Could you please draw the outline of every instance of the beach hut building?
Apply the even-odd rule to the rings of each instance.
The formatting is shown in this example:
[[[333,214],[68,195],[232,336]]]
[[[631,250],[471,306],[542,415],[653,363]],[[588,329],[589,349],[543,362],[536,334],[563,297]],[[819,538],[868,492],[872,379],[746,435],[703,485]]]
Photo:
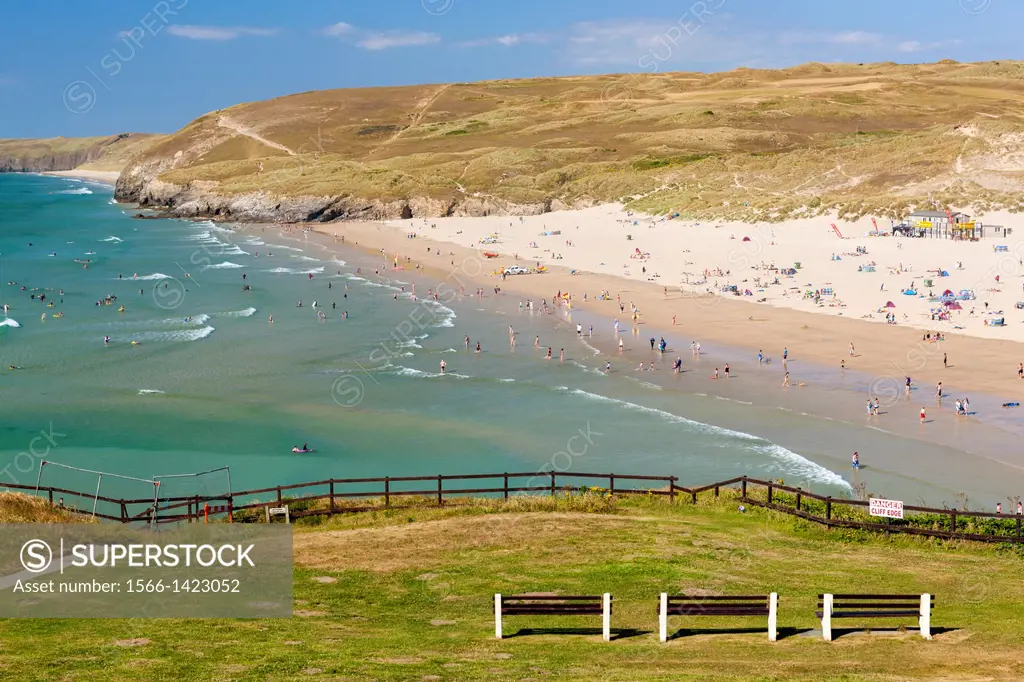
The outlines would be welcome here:
[[[920,210],[912,212],[906,223],[915,230],[916,236],[946,239],[971,239],[983,237],[984,229],[981,223],[972,221],[970,216],[961,212],[953,212],[948,215],[946,211],[928,210]]]

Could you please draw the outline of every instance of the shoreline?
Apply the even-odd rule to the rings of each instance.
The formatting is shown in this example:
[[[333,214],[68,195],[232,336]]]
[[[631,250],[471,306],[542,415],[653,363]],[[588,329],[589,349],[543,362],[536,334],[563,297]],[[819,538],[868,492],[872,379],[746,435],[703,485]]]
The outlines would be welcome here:
[[[665,356],[648,352],[646,339],[671,328],[649,325],[641,330],[639,340],[625,331],[626,352],[619,357],[610,329],[599,325],[606,320],[603,311],[573,306],[570,317],[563,309],[542,317],[549,327],[571,335],[577,321],[594,324],[595,338],[584,337],[584,347],[597,347],[601,355],[578,358],[596,372],[609,358],[614,365],[612,375],[635,382],[654,382],[665,393],[651,395],[667,409],[712,426],[749,434],[776,444],[843,478],[848,486],[869,482],[872,492],[953,505],[958,494],[967,490],[972,498],[996,500],[1024,486],[1024,468],[1000,455],[1012,451],[1018,435],[992,428],[975,419],[965,420],[954,416],[949,399],[940,411],[931,402],[928,413],[935,413],[927,427],[917,427],[916,403],[905,404],[903,399],[883,407],[882,417],[866,419],[856,385],[869,379],[855,371],[830,375],[826,368],[803,361],[799,371],[809,379],[808,387],[781,389],[781,361],[762,367],[748,357],[736,360],[734,343],[705,342],[699,359],[692,358],[686,343],[676,341]],[[454,271],[427,260],[427,267],[396,271],[426,287],[444,281],[458,290],[460,280],[467,285],[462,305],[473,295],[468,266]],[[364,237],[377,232],[377,225],[362,225],[363,237],[356,244],[348,237],[340,249],[362,253],[380,263],[380,248]],[[515,285],[503,287],[502,295],[494,299],[484,280],[485,300],[513,315],[517,306]],[[732,364],[735,380],[703,383],[716,363],[721,368],[723,358]],[[849,457],[853,449],[860,449],[870,473],[859,475],[849,470]],[[655,357],[659,368],[653,375],[633,375],[637,362]],[[677,355],[683,359],[683,374],[672,375],[669,363]],[[579,353],[566,340],[567,362]],[[379,278],[393,277],[397,273],[389,268]],[[316,231],[331,241],[333,236]],[[525,281],[527,276],[506,281]]]
[[[383,248],[390,266],[396,253],[434,275],[470,281],[488,288],[495,286],[535,299],[553,299],[557,291],[572,293],[572,309],[596,314],[609,320],[619,319],[623,330],[630,329],[629,301],[639,306],[639,328],[673,329],[672,316],[677,317],[676,327],[701,330],[694,340],[746,349],[751,359],[762,349],[766,356],[780,361],[783,349],[788,348],[790,369],[795,373],[803,360],[825,367],[845,368],[873,374],[873,393],[885,401],[896,388],[901,395],[907,373],[919,389],[926,390],[940,382],[960,385],[960,389],[1001,399],[1013,399],[1024,390],[1024,384],[1015,373],[1016,363],[1024,358],[1024,345],[1015,341],[947,334],[942,342],[924,342],[917,328],[883,325],[853,318],[828,316],[781,307],[759,306],[718,296],[665,291],[662,285],[591,272],[574,275],[561,265],[548,265],[546,273],[510,276],[503,281],[485,271],[509,264],[531,265],[525,258],[485,259],[474,249],[422,235],[410,240],[401,229],[382,224],[352,222],[303,227],[332,238],[345,238],[344,244],[379,254]],[[595,301],[602,289],[621,297],[627,311],[619,312],[614,301]],[[437,258],[437,247],[442,247],[445,255]],[[943,354],[949,358],[948,366],[943,368]],[[850,356],[852,342],[856,352]]]
[[[63,171],[50,171],[38,172],[39,175],[91,181],[114,187],[120,175],[120,171],[73,170]]]

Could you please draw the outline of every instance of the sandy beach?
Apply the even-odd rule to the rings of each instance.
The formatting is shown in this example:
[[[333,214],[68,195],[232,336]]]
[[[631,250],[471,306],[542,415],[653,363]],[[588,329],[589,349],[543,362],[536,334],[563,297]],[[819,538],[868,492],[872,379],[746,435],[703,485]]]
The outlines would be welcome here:
[[[1018,401],[1024,383],[1017,376],[1017,363],[1023,361],[1024,312],[1014,307],[1022,299],[1018,241],[991,237],[975,243],[888,237],[838,238],[827,219],[767,226],[678,222],[627,214],[615,205],[585,210],[524,217],[421,219],[383,223],[339,223],[315,227],[316,231],[346,239],[346,243],[385,253],[390,264],[397,253],[407,268],[419,263],[439,276],[471,286],[498,287],[536,301],[569,291],[574,309],[584,309],[631,326],[630,304],[638,306],[640,324],[665,329],[678,326],[703,344],[725,344],[779,359],[787,348],[794,384],[799,382],[799,362],[854,369],[875,375],[868,392],[886,402],[900,399],[907,375],[929,395],[938,381],[1009,402]],[[928,292],[939,293],[972,288],[977,298],[963,303],[948,321],[930,320]],[[763,266],[791,267],[800,260],[798,275],[760,288],[754,278],[775,282],[776,274],[759,269]],[[547,267],[546,273],[499,277],[499,269],[513,265]],[[720,296],[719,288],[730,283],[751,289],[752,296]],[[839,225],[844,235],[864,234],[872,222]],[[987,312],[1003,311],[1007,327],[986,327]],[[802,293],[829,288],[836,294],[813,301]],[[1011,227],[1019,220],[1014,215],[985,220]],[[875,272],[857,272],[857,266],[876,261]],[[913,284],[925,298],[899,293]],[[895,312],[897,325],[885,324],[885,310]],[[942,332],[941,343],[924,339],[927,333]],[[926,271],[943,267],[950,277],[939,277]],[[846,256],[860,246],[868,250],[866,255]],[[704,269],[722,271],[703,280]],[[485,259],[484,250],[502,255]],[[1007,252],[995,251],[995,245],[1007,245]],[[636,250],[651,257],[635,258]],[[677,348],[690,342],[676,340]]]
[[[40,173],[44,175],[58,177],[62,177],[85,180],[107,184],[112,186],[116,184],[117,180],[120,175],[120,171],[104,171],[82,170],[69,170],[67,171],[52,171]]]

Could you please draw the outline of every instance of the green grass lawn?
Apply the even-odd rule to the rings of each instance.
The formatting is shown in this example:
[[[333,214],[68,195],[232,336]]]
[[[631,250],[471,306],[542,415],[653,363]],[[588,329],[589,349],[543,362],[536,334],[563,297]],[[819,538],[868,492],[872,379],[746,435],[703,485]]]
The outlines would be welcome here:
[[[1024,612],[1024,561],[1018,552],[994,547],[829,530],[772,512],[752,508],[741,515],[730,497],[693,504],[650,498],[610,499],[589,497],[511,503],[512,512],[502,511],[498,503],[442,509],[387,510],[342,516],[296,527],[295,616],[289,620],[8,620],[0,623],[0,680],[514,680],[903,679],[1020,679],[1024,674],[1022,619]],[[803,632],[819,627],[813,613],[818,592],[935,593],[934,641],[922,641],[913,630],[846,634],[829,644]],[[768,643],[763,619],[670,619],[670,632],[686,626],[706,632],[682,635],[663,645],[657,641],[657,596],[661,591],[718,594],[780,593],[780,641]],[[613,629],[624,632],[610,643],[600,641],[600,618],[505,618],[506,640],[493,637],[493,593],[531,592],[597,594],[607,591],[614,595]],[[526,634],[511,637],[519,628],[594,628],[594,634]],[[876,627],[915,626],[916,622],[873,622]],[[859,623],[835,621],[841,628]]]

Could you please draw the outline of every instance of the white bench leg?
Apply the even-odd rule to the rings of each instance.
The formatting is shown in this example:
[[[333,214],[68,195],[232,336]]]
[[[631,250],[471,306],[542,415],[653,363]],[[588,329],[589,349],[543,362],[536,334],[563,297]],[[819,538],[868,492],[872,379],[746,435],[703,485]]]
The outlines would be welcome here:
[[[603,623],[602,632],[604,641],[610,641],[610,626],[611,604],[611,597],[610,593],[603,593]]]
[[[501,610],[502,598],[500,594],[495,594],[494,597],[495,621],[495,635],[498,640],[502,639],[503,635],[502,614]]]
[[[769,641],[774,643],[777,639],[777,620],[778,598],[778,594],[774,592],[769,595],[768,633]]]
[[[834,598],[832,594],[825,594],[823,599],[822,620],[822,629],[824,641],[832,641],[831,614],[832,616]]]
[[[667,640],[667,609],[668,597],[667,593],[661,593],[660,597],[659,620],[659,634],[660,642],[665,643]]]
[[[932,640],[930,625],[931,595],[927,593],[921,595],[919,624],[920,632],[923,638],[927,640]]]

